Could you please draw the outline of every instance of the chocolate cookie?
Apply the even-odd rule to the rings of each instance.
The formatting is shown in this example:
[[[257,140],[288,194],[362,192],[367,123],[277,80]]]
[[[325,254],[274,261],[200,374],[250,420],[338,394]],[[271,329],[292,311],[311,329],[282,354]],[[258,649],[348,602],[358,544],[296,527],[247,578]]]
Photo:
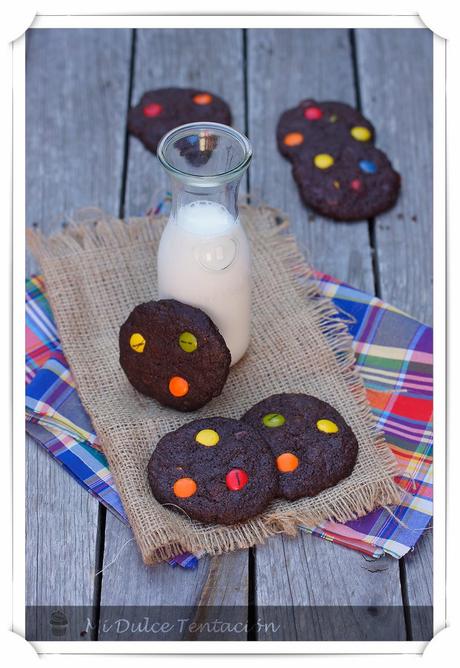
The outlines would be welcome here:
[[[312,396],[301,394],[277,394],[264,399],[253,407],[242,417],[243,421],[254,428],[266,441],[272,450],[278,471],[279,495],[291,500],[303,497],[312,497],[350,475],[354,467],[358,451],[358,444],[355,435],[342,417],[332,406]]]
[[[211,319],[201,310],[174,300],[158,300],[136,306],[120,329],[119,340],[120,364],[132,385],[140,392],[155,399],[163,405],[182,411],[196,410],[221,393],[229,372],[231,356],[223,338]]]
[[[284,112],[280,117],[277,128],[277,141],[280,152],[291,161],[295,161],[303,150],[312,141],[321,142],[327,145],[333,144],[339,146],[343,143],[349,143],[351,138],[357,137],[356,141],[369,142],[373,143],[375,139],[375,130],[373,126],[359,111],[345,103],[331,101],[319,103],[312,99],[301,101],[298,106]]]
[[[277,489],[277,474],[272,454],[266,442],[251,426],[240,421],[218,417],[195,420],[164,436],[158,443],[148,464],[148,478],[154,496],[161,504],[171,504],[172,510],[176,505],[194,519],[207,523],[232,524],[245,521],[263,511],[269,502],[275,497]]]
[[[128,131],[139,139],[150,152],[156,153],[158,143],[164,134],[176,127],[187,123],[198,122],[215,122],[230,125],[232,120],[229,106],[223,99],[212,93],[198,89],[176,88],[171,87],[149,91],[144,93],[138,105],[131,107],[128,113]],[[178,147],[183,155],[193,164],[202,164],[208,160],[212,152],[212,146],[200,147],[199,143],[200,139],[197,135],[195,145],[192,138],[183,141]]]
[[[313,100],[305,100],[296,107],[283,113],[279,120],[277,128],[277,141],[280,152],[293,163],[293,174],[304,202],[322,215],[341,221],[354,221],[373,217],[395,205],[400,189],[400,176],[393,168],[386,155],[374,147],[375,131],[371,123],[359,112],[348,105],[338,102],[317,102]]]

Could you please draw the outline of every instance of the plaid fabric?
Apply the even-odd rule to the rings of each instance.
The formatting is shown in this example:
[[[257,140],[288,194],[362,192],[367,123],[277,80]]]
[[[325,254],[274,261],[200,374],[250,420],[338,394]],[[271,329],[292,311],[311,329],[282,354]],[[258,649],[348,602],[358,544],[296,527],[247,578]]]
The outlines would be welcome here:
[[[26,383],[30,382],[36,373],[43,365],[54,351],[60,351],[60,345],[51,311],[44,292],[43,280],[39,275],[27,280],[26,288]]]
[[[28,433],[42,444],[48,452],[64,466],[74,478],[78,480],[87,490],[127,524],[127,519],[104,455],[92,446],[97,442],[90,420],[82,406],[75,388],[71,373],[66,364],[62,353],[57,354],[53,352],[26,387],[26,426]],[[28,328],[28,316],[26,316],[26,325]]]
[[[413,547],[432,518],[432,330],[380,300],[318,272],[316,278],[321,293],[333,299],[341,317],[346,323],[353,337],[357,364],[365,384],[370,404],[400,465],[398,481],[404,492],[402,503],[391,510],[379,509],[360,519],[346,524],[326,522],[316,527],[304,527],[308,532],[376,557],[385,552],[399,558]],[[96,442],[96,436],[76,393],[70,371],[62,354],[41,278],[35,276],[26,282],[26,316],[27,338],[26,367],[26,408],[27,430],[87,489],[122,520],[127,521],[104,456],[91,446]],[[186,554],[171,559],[170,564],[193,568],[201,555]]]
[[[404,492],[401,504],[390,510],[378,509],[362,518],[345,524],[326,522],[317,527],[305,528],[314,534],[362,551],[373,556],[379,556],[384,552],[399,558],[412,549],[432,518],[432,372],[433,354],[432,329],[411,318],[399,310],[368,294],[341,283],[332,277],[316,273],[319,291],[332,299],[346,322],[353,339],[356,362],[366,387],[369,403],[387,442],[397,459],[400,471],[396,479]]]
[[[43,280],[39,275],[26,280],[26,431],[48,451],[69,473],[80,484],[123,522],[128,522],[105,456],[92,446],[99,444],[91,422],[81,403],[75,388],[74,382],[61,348],[51,311],[45,295]],[[168,560],[172,567],[179,565],[185,568],[193,568],[197,565],[199,556],[185,553]]]

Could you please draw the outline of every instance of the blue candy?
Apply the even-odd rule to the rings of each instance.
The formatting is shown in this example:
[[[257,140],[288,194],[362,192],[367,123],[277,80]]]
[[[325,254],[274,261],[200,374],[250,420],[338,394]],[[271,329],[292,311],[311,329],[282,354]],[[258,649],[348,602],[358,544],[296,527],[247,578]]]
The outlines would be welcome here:
[[[377,172],[377,167],[375,163],[371,161],[367,160],[362,160],[359,162],[359,166],[362,171],[366,173],[373,174]]]

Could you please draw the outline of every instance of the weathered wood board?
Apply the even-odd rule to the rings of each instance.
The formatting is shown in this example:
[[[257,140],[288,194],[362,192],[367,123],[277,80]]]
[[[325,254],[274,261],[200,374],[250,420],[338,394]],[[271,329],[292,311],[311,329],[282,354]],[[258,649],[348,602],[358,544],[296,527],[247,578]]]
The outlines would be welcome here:
[[[374,290],[371,252],[367,222],[350,223],[337,223],[312,213],[302,202],[291,173],[291,163],[284,159],[277,150],[275,133],[278,119],[282,112],[296,105],[303,99],[312,98],[319,100],[339,99],[354,105],[356,102],[349,36],[347,30],[249,30],[247,34],[249,135],[254,147],[254,159],[250,174],[251,191],[264,201],[285,211],[290,218],[299,245],[306,253],[314,267],[370,292]]]
[[[280,114],[303,99],[338,99],[356,104],[350,39],[347,31],[251,30],[248,34],[249,133],[256,157],[251,175],[251,189],[271,204],[279,206],[287,212],[300,245],[305,246],[313,265],[372,293],[374,289],[368,223],[339,224],[315,215],[314,220],[301,201],[291,174],[291,166],[278,153],[275,140],[275,127]],[[390,590],[395,597],[400,596],[399,569],[396,561],[386,560],[386,569],[371,579],[363,577],[363,558],[358,554],[324,544],[309,536],[303,536],[295,540],[279,537],[256,549],[256,602],[261,609],[271,605],[301,605],[328,606],[367,605],[369,601],[387,601]],[[301,611],[297,610],[298,615],[292,615],[291,624],[285,625],[283,639],[321,639],[333,632],[331,619],[298,629],[295,617],[302,617]],[[378,632],[382,622],[370,613],[363,613],[357,617],[349,616],[346,629],[349,636],[360,639]],[[339,587],[322,587],[323,578],[315,577],[314,573],[340,572],[343,566],[344,574]],[[306,554],[311,565],[308,577],[305,571]],[[400,628],[398,623],[386,626],[390,632]]]
[[[374,560],[359,553],[306,534],[302,532],[297,538],[282,536],[256,549],[256,571],[257,617],[274,624],[280,623],[280,630],[260,631],[259,640],[406,640],[406,633],[399,575],[398,562],[388,556]]]
[[[128,99],[130,44],[130,32],[126,30],[69,30],[31,29],[27,35],[26,69],[27,74],[26,127],[27,156],[26,175],[26,217],[28,226],[35,224],[46,233],[56,230],[69,214],[81,207],[97,207],[116,215],[118,211],[122,182],[125,123]],[[29,270],[34,271],[36,266],[33,262]]]
[[[143,565],[138,549],[132,541],[132,533],[129,528],[122,526],[114,516],[108,514],[107,519],[101,599],[101,612],[99,632],[99,640],[204,640],[246,640],[246,633],[221,633],[204,637],[202,633],[194,633],[191,625],[219,619],[246,622],[248,593],[247,551],[240,551],[212,558],[202,557],[196,570],[187,570],[177,566],[174,570],[166,563],[150,567]],[[122,618],[135,622],[147,616],[151,623],[156,622],[168,623],[168,628],[150,633],[141,633],[115,625],[110,625],[110,620]]]
[[[415,549],[404,558],[402,566],[404,574],[403,589],[403,594],[409,608],[410,630],[412,640],[429,640],[433,635],[433,540],[432,525],[425,530],[424,534],[417,543]]]
[[[379,283],[382,298],[428,324],[432,322],[432,244],[433,222],[432,185],[433,172],[432,111],[432,32],[424,29],[416,30],[356,30],[357,58],[362,109],[375,123],[377,135],[377,146],[388,154],[395,167],[402,174],[402,188],[400,197],[394,209],[378,217],[375,222],[375,241]]]
[[[48,234],[59,230],[66,214],[79,207],[95,206],[118,214],[123,172],[124,128],[127,105],[131,35],[127,30],[62,30],[30,29],[26,39],[26,147],[26,218],[28,226],[36,226]],[[31,440],[27,439],[27,497],[28,503],[26,544],[27,562],[26,601],[29,606],[94,606],[94,579],[98,533],[98,503]],[[79,620],[74,627],[71,614],[64,639],[89,639],[91,634],[80,636]],[[43,637],[48,637],[51,631],[47,620],[37,613],[34,624],[46,625],[39,630],[29,627],[30,634],[40,631]],[[29,257],[28,272],[38,270],[34,260]]]
[[[26,437],[26,486],[27,502],[26,525],[26,604],[29,608],[26,631],[28,639],[54,639],[49,615],[54,609],[63,610],[68,620],[68,626],[63,639],[69,640],[90,639],[89,635],[80,636],[82,629],[80,612],[90,613],[94,603],[94,579],[98,525],[98,502],[84,490],[32,439]],[[80,608],[78,614],[73,614],[73,606]]]
[[[432,297],[433,269],[432,246],[433,224],[432,161],[433,149],[432,52],[433,34],[428,30],[356,30],[357,59],[362,109],[376,124],[377,145],[387,152],[395,167],[402,174],[402,188],[400,197],[394,209],[375,219],[375,243],[377,279],[382,298],[428,324],[432,322]],[[406,557],[406,571],[408,604],[412,606],[431,606],[431,600],[425,595],[421,604],[420,593],[431,591],[431,585],[420,588],[420,584],[431,578],[432,553],[430,540],[424,539],[418,543],[415,554],[423,553],[424,560]],[[432,615],[429,609],[414,607],[413,630],[419,635],[432,627]]]

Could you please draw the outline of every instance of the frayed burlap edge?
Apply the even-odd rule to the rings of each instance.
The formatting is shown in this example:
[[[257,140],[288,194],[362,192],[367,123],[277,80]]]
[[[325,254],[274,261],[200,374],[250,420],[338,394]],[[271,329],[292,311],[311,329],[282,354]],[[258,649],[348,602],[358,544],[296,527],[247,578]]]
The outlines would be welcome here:
[[[316,524],[329,519],[342,522],[358,518],[380,506],[399,503],[400,491],[393,479],[397,469],[397,463],[381,432],[377,431],[376,420],[369,408],[362,380],[355,366],[351,337],[344,322],[337,317],[337,312],[330,298],[321,296],[313,279],[312,271],[299,250],[295,239],[288,231],[290,223],[279,210],[262,205],[257,210],[270,221],[270,229],[267,238],[280,260],[291,273],[302,298],[311,300],[320,328],[336,358],[337,364],[353,396],[357,413],[374,443],[382,469],[387,477],[377,482],[361,485],[358,492],[348,493],[333,501],[329,500],[327,515],[321,502],[304,513],[295,508],[290,514],[284,501],[281,513],[276,510],[280,502],[275,501],[263,514],[245,523],[234,526],[231,534],[226,527],[213,527],[213,533],[200,532],[188,535],[179,535],[174,540],[162,528],[151,532],[146,542],[141,531],[134,531],[145,562],[150,565],[169,558],[184,550],[194,552],[203,550],[209,554],[214,555],[263,543],[270,536],[281,533],[295,536],[300,526]],[[111,217],[98,215],[96,219],[77,224],[72,223],[61,233],[48,238],[33,230],[27,230],[28,245],[43,268],[46,284],[46,267],[48,262],[82,251],[88,252],[133,244],[158,241],[161,233],[163,218],[133,218],[126,222]],[[118,472],[110,467],[123,500],[123,483],[118,478]],[[105,449],[103,436],[102,445],[111,466],[110,448]],[[248,207],[242,205],[241,210],[243,218]],[[152,537],[156,538],[156,547],[152,550]],[[129,520],[131,508],[125,507]],[[59,313],[54,312],[59,327]],[[85,407],[91,416],[91,406]]]

